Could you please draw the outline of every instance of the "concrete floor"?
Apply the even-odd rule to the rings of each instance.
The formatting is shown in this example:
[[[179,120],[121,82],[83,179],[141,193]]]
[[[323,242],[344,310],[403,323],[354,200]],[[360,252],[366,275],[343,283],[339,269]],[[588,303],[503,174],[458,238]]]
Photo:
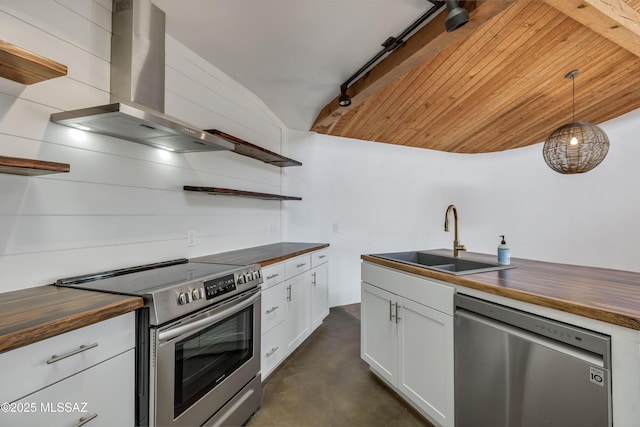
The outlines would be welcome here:
[[[360,359],[360,328],[359,311],[353,307],[331,309],[330,315],[308,340],[295,351],[264,383],[264,398],[261,408],[249,422],[247,427],[365,427],[379,426],[426,427],[433,426],[419,415],[369,372],[368,365]]]

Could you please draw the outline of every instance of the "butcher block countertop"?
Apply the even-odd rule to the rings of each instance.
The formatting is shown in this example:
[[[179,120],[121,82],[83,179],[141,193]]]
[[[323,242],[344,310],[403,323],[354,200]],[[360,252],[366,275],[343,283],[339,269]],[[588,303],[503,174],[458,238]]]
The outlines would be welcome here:
[[[49,285],[2,293],[0,298],[0,352],[6,351],[29,344],[123,314],[133,311],[143,306],[143,298],[81,290]]]
[[[640,273],[609,269],[561,264],[516,258],[511,258],[511,264],[518,268],[457,276],[362,254],[361,259],[368,262],[466,287],[501,296],[563,311],[625,327],[640,330]],[[495,262],[495,256],[475,253],[463,253],[460,257],[482,261]],[[443,255],[452,256],[452,250],[441,249],[434,251]]]
[[[310,243],[288,242],[281,242],[267,245],[211,255],[190,259],[191,262],[202,262],[245,265],[248,264],[259,264],[263,267],[314,251],[328,247],[328,243]]]

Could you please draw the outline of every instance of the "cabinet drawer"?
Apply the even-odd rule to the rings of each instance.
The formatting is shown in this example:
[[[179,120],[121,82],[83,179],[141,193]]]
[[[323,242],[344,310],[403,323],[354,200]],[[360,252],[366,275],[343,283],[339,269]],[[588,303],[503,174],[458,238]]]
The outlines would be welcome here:
[[[361,268],[361,273],[362,281],[378,287],[449,315],[453,317],[454,309],[453,299],[455,291],[452,285],[438,280],[419,276],[380,266],[371,263],[363,262]]]
[[[277,366],[285,359],[287,352],[284,334],[285,333],[284,324],[281,323],[262,336],[261,349],[261,374],[263,382]]]
[[[285,280],[285,266],[283,262],[279,263],[273,264],[262,269],[263,281],[262,287],[265,289],[270,287]]]
[[[22,347],[0,354],[0,376],[2,383],[9,386],[0,387],[0,402],[11,402],[70,376],[133,348],[135,344],[135,313],[131,312],[120,316],[97,323]],[[53,356],[66,356],[70,356],[54,361]]]
[[[326,250],[322,250],[311,253],[311,264],[312,268],[316,267],[328,261],[329,259],[329,255],[328,250],[324,249]]]
[[[311,254],[305,254],[285,261],[285,276],[287,280],[292,277],[310,269],[311,265]]]
[[[23,398],[19,401],[11,404],[9,408],[17,411],[0,414],[0,425],[17,427],[28,426],[44,426],[59,427],[75,426],[84,419],[93,418],[84,424],[87,427],[131,426],[134,422],[135,412],[134,380],[135,370],[135,351],[132,349],[109,360]]]
[[[280,284],[262,291],[262,311],[261,326],[263,334],[273,328],[284,320],[286,306],[284,284]]]

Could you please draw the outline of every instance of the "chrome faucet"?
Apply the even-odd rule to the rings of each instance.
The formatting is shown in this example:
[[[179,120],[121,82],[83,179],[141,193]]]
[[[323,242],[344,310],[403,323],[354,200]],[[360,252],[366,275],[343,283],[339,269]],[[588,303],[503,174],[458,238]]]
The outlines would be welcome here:
[[[457,210],[454,205],[449,205],[447,209],[445,214],[445,218],[444,231],[449,233],[449,212],[453,210],[454,220],[454,231],[453,252],[455,258],[459,257],[459,251],[466,251],[467,249],[465,245],[460,244],[458,233],[458,219]]]

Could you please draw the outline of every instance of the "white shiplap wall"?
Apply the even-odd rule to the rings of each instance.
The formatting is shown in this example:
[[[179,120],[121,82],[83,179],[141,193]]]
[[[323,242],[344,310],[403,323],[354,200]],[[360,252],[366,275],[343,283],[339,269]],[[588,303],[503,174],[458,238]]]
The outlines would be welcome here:
[[[0,77],[0,155],[71,163],[71,173],[32,177],[0,174],[0,292],[48,284],[61,277],[175,258],[195,256],[280,241],[282,202],[195,194],[181,191],[183,185],[219,186],[271,193],[281,193],[283,177],[280,169],[255,160],[227,152],[176,154],[113,138],[79,131],[49,123],[50,113],[109,103],[111,0],[1,0],[0,5],[0,39],[68,65],[69,75],[26,87]],[[216,128],[281,153],[283,126],[268,108],[251,93],[175,40],[167,35],[166,56],[166,113],[201,128]],[[190,229],[196,232],[196,246],[187,247],[187,233]]]

